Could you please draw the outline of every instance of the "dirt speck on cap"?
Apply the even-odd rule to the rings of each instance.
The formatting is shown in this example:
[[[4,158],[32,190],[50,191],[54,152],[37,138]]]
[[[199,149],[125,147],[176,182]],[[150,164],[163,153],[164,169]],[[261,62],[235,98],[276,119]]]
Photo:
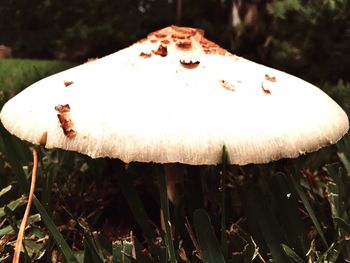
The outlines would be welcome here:
[[[224,80],[220,80],[220,82],[223,88],[224,88],[230,91],[235,91],[235,89],[234,85]]]

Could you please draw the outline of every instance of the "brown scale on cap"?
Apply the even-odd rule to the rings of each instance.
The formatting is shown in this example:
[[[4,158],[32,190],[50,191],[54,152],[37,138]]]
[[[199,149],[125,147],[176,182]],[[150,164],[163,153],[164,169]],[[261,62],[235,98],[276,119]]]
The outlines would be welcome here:
[[[94,58],[89,58],[83,63],[87,63],[95,61],[99,59],[100,58],[96,57]]]
[[[69,104],[62,105],[60,104],[56,106],[55,105],[55,110],[58,111],[59,115],[58,113],[57,116],[64,134],[69,138],[71,138],[75,137],[77,133],[76,132],[73,128],[74,126],[69,114],[70,110],[70,108]]]
[[[141,52],[139,55],[140,57],[145,58],[149,58],[153,55],[150,53]]]
[[[66,80],[64,82],[65,87],[67,87],[73,84],[75,82]]]
[[[171,29],[180,35],[182,34],[182,35],[190,37],[195,35],[197,34],[204,35],[204,31],[200,29],[185,27],[171,26]]]
[[[272,82],[276,82],[277,80],[275,76],[272,76],[272,77],[267,74],[265,74],[265,79]]]
[[[176,43],[176,47],[179,49],[184,50],[190,50],[192,46],[192,42],[190,40],[186,40],[184,41],[180,41]]]
[[[226,55],[228,52],[215,43],[204,38],[204,31],[200,29],[185,27],[172,26],[150,33],[147,37],[149,42],[156,44],[159,40],[161,44],[157,51],[152,52],[157,55],[166,56],[164,50],[164,45],[175,45],[176,48],[182,51],[189,51],[199,46],[194,42],[198,42],[202,48],[203,52],[210,55],[213,54]]]
[[[207,38],[202,37],[200,40],[200,43],[203,49],[206,54],[217,54],[224,55],[228,52],[226,50],[222,48],[218,45],[213,42],[206,39]]]
[[[191,61],[180,60],[180,64],[184,67],[188,69],[192,69],[197,67],[200,63],[200,61],[195,61],[189,60]]]
[[[158,38],[163,38],[167,37],[167,34],[160,32],[155,32],[154,36]]]
[[[163,39],[165,40],[161,40],[161,43],[166,45],[170,44],[170,41],[167,39]]]
[[[159,45],[158,49],[154,51],[152,51],[155,55],[159,55],[159,56],[163,57],[167,56],[168,53],[167,48],[166,46],[160,45]]]
[[[171,37],[174,41],[178,40],[179,39],[184,40],[182,39],[187,39],[191,37],[190,35],[185,35],[174,33],[176,34],[172,34]]]
[[[62,105],[60,104],[56,106],[55,105],[55,110],[59,112],[60,113],[65,113],[70,111],[70,107],[69,104]]]
[[[269,89],[265,88],[263,83],[261,83],[261,87],[264,93],[270,95],[271,95],[271,91]]]

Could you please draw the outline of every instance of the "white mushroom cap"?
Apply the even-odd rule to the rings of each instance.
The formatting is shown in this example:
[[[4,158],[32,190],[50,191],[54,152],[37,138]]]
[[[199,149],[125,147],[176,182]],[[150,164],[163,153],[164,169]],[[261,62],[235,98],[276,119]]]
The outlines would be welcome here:
[[[315,151],[324,146],[337,142],[349,129],[348,116],[334,101],[318,88],[300,79],[283,72],[261,65],[231,54],[203,37],[203,31],[196,29],[171,26],[150,34],[144,39],[127,48],[105,57],[62,72],[44,79],[32,85],[6,103],[0,115],[3,125],[13,134],[24,140],[50,148],[61,148],[86,154],[94,158],[101,157],[118,158],[127,163],[134,161],[163,163],[216,164],[221,161],[222,147],[226,146],[231,164],[264,163],[283,158],[292,158],[307,152]]]

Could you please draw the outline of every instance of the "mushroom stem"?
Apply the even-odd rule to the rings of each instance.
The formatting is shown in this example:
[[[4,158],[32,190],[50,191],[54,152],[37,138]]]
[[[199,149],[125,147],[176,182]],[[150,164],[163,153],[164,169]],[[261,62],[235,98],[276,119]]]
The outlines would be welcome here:
[[[175,207],[179,207],[180,202],[181,202],[183,197],[184,181],[184,166],[177,163],[171,163],[169,164],[164,164],[165,180],[166,178],[167,194],[169,199],[173,204]]]
[[[166,163],[168,164],[164,164],[164,169],[165,181],[167,190],[167,194],[168,198],[175,208],[179,208],[180,205],[183,199],[184,193],[184,166],[178,163]],[[166,232],[166,223],[168,223],[164,221],[164,210],[163,212],[161,208],[160,214],[161,224],[161,229]],[[173,225],[171,225],[171,234],[173,237],[175,230],[175,229]]]

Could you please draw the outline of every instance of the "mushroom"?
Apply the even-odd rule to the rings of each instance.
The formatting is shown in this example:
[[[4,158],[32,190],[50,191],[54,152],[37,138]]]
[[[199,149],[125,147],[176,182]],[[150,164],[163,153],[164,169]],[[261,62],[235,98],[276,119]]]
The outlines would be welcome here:
[[[217,164],[221,161],[222,147],[226,146],[230,164],[266,163],[282,158],[294,158],[307,152],[315,151],[327,145],[335,143],[348,131],[349,123],[347,115],[330,97],[313,85],[291,75],[253,62],[232,54],[205,38],[201,29],[171,26],[152,33],[133,45],[103,58],[72,68],[39,81],[26,89],[5,104],[0,114],[1,122],[9,132],[24,140],[50,148],[60,148],[85,154],[94,158],[103,157],[118,158],[126,163],[136,161],[168,164],[167,170],[169,186],[168,192],[174,191],[174,186],[180,181],[169,164],[178,163],[197,165]]]

